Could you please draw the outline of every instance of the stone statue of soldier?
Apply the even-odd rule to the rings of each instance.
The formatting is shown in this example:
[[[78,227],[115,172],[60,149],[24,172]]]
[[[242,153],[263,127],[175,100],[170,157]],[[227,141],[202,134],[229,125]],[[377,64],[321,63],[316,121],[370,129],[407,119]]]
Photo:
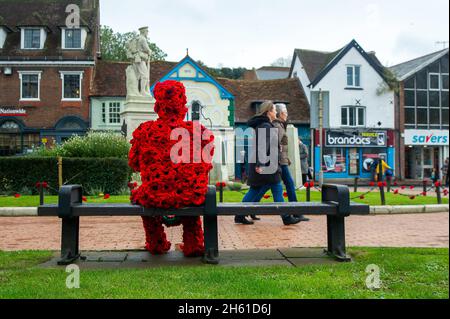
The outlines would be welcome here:
[[[139,28],[140,35],[127,43],[127,57],[132,61],[132,65],[126,69],[127,81],[127,96],[142,96],[147,97],[151,96],[150,89],[150,57],[152,52],[148,44],[148,27]]]

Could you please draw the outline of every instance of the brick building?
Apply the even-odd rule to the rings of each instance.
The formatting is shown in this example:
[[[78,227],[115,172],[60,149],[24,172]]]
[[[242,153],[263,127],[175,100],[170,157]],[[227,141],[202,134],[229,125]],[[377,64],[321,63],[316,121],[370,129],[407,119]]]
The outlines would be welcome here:
[[[93,79],[95,62],[99,51],[99,0],[70,0],[58,1],[38,0],[21,3],[20,11],[16,2],[0,0],[0,156],[22,154],[42,143],[57,143],[65,140],[74,134],[84,134],[89,127],[89,100]],[[66,21],[70,12],[66,13],[67,6],[72,4],[77,5],[80,10],[80,21],[78,25],[67,27]]]

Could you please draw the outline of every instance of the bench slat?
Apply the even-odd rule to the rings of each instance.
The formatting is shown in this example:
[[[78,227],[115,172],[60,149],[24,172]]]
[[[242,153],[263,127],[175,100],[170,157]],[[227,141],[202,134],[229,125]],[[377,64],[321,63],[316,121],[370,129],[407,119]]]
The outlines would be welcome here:
[[[315,202],[300,202],[298,203],[217,203],[218,215],[227,216],[232,216],[238,214],[272,215],[291,214],[320,215],[335,215],[338,211],[334,204]],[[128,204],[85,204],[73,207],[73,216],[143,216],[166,215],[191,216],[204,215],[204,211],[203,207],[190,207],[176,210],[146,209],[140,206]],[[46,205],[38,207],[38,216],[58,216],[58,206],[54,204],[52,205]],[[350,203],[350,214],[355,215],[365,215],[369,214],[369,206],[362,204]]]

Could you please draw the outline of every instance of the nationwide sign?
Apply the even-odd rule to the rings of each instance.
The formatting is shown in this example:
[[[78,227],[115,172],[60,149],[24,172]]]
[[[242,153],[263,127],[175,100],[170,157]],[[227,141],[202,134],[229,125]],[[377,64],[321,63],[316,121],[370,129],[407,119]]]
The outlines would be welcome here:
[[[24,109],[19,109],[4,107],[0,107],[0,116],[26,116],[27,114],[26,110]]]
[[[387,131],[359,132],[331,131],[327,131],[325,138],[326,139],[325,143],[326,147],[387,147]]]
[[[449,146],[449,130],[405,130],[404,136],[405,140],[405,145],[413,145],[434,146]]]

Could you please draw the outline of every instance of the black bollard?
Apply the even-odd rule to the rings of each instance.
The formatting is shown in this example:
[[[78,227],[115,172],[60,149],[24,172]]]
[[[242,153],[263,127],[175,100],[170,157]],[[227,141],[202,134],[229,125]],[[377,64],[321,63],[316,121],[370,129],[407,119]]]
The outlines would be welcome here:
[[[442,204],[441,192],[440,187],[440,183],[438,182],[436,182],[435,187],[436,185],[435,189],[436,189],[437,200],[438,204]]]
[[[426,196],[427,194],[427,180],[423,180],[423,195]]]
[[[219,189],[219,199],[220,203],[223,203],[224,198],[223,197],[223,184],[222,182],[218,183],[220,184]]]
[[[40,182],[39,185],[39,190],[40,204],[41,206],[44,205],[44,190],[43,183]]]
[[[391,191],[391,185],[392,179],[393,178],[389,177],[387,179],[387,192],[390,193]]]
[[[311,189],[310,185],[311,186],[309,182],[307,183],[306,194],[306,201],[309,202],[311,201]]]
[[[358,185],[359,179],[357,176],[354,180],[354,192],[355,194],[358,190]]]
[[[382,207],[386,205],[385,193],[384,188],[383,178],[382,167],[382,163],[380,159],[378,166],[378,181],[380,193],[381,203]]]

